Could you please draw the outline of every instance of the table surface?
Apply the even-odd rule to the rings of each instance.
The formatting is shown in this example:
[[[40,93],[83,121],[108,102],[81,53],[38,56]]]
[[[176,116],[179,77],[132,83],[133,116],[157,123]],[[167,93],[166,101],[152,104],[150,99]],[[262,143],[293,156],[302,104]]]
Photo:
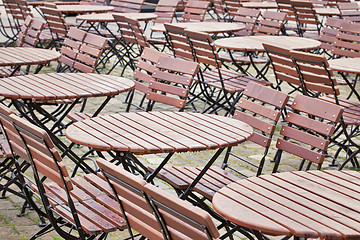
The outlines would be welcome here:
[[[39,48],[11,47],[0,47],[0,66],[11,66],[32,65],[45,64],[58,59],[61,54],[53,50],[43,49]]]
[[[114,10],[114,7],[110,6],[94,5],[83,5],[81,4],[77,5],[71,4],[67,5],[63,4],[65,5],[56,5],[57,9],[66,14],[74,13],[78,14],[89,13],[102,13]]]
[[[213,199],[214,210],[227,219],[242,226],[258,230],[270,235],[293,235],[301,237],[328,239],[360,239],[360,173],[355,171],[343,171],[330,170],[326,171],[311,171],[287,172],[248,178],[229,184],[216,193]]]
[[[155,13],[100,13],[98,14],[90,14],[77,16],[76,19],[81,21],[100,22],[115,22],[115,20],[113,17],[113,15],[119,15],[127,17],[136,19],[140,21],[149,21],[158,17]]]
[[[16,76],[7,78],[3,78],[0,82],[0,96],[11,99],[33,99],[39,101],[43,101],[65,99],[83,98],[87,97],[108,96],[113,96],[125,91],[128,91],[134,88],[134,82],[131,80],[126,78],[109,75],[86,73],[50,73],[48,74],[41,74],[21,76]]]
[[[196,31],[200,31],[210,33],[220,33],[233,32],[241,30],[245,28],[246,27],[242,24],[238,23],[216,22],[186,22],[182,23],[174,23],[174,25],[183,27],[189,30]],[[151,30],[161,32],[165,32],[166,30],[163,24],[158,24],[151,27]]]
[[[66,1],[54,1],[49,3],[52,3],[56,5],[79,5],[79,2],[78,1],[74,2]],[[28,2],[28,5],[36,7],[40,6],[44,6],[47,1],[34,1],[32,2]]]
[[[74,142],[82,145],[91,147],[99,151],[120,151],[125,152],[129,151],[135,154],[168,153],[177,152],[197,151],[234,146],[250,138],[253,133],[253,129],[247,124],[235,119],[221,116],[186,112],[138,112],[136,113],[122,113],[96,117],[79,122],[73,124],[66,129],[66,134],[67,138]]]
[[[358,58],[344,58],[334,59],[328,60],[330,67],[333,71],[345,72],[347,73],[360,74],[360,57]]]
[[[234,50],[235,51],[265,51],[262,44],[265,43],[272,45],[278,45],[285,48],[299,50],[307,50],[314,49],[320,46],[320,42],[319,41],[307,38],[291,36],[244,36],[240,37],[235,37],[225,38],[219,39],[214,41],[214,45],[221,48]]]

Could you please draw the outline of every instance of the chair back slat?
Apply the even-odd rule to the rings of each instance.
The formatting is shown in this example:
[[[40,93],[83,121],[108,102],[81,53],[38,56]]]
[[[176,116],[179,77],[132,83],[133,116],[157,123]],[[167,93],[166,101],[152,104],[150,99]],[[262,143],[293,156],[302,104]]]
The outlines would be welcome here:
[[[346,23],[342,24],[339,32],[337,35],[333,45],[332,52],[335,55],[349,57],[360,57],[360,23]]]

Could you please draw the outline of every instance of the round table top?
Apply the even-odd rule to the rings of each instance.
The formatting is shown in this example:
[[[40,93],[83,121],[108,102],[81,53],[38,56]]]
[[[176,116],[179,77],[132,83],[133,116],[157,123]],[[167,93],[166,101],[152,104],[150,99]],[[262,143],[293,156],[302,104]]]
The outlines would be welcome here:
[[[80,4],[78,5],[70,4],[68,5],[56,5],[57,9],[63,13],[65,14],[69,14],[71,13],[75,14],[94,13],[102,13],[114,10],[114,7],[110,6],[96,5],[84,5]]]
[[[135,154],[145,154],[196,151],[221,148],[223,147],[234,146],[250,138],[253,133],[253,129],[247,124],[236,119],[215,115],[185,112],[133,112],[131,113],[124,113],[114,114],[87,119],[83,121],[74,123],[66,129],[66,135],[71,141],[82,145],[91,147],[99,151],[109,151],[109,150],[126,152],[129,151]]]
[[[52,3],[56,5],[79,5],[79,1],[72,2],[68,1],[53,1],[49,3],[51,3]],[[44,4],[49,2],[46,2],[48,1],[31,1],[33,2],[28,1],[28,5],[35,7],[42,6],[46,5]]]
[[[360,74],[360,57],[356,57],[358,58],[346,58],[332,59],[328,60],[329,65],[331,70],[336,71],[350,73],[356,74]]]
[[[136,19],[139,21],[149,21],[157,18],[157,15],[154,13],[102,13],[98,14],[94,14],[80,15],[76,17],[76,19],[81,21],[98,22],[115,22],[115,20],[113,17],[113,15],[118,15]]]
[[[274,235],[294,235],[298,237],[329,239],[360,239],[359,203],[360,199],[360,172],[328,170],[329,171],[308,171],[286,172],[244,179],[230,184],[223,188],[215,194],[212,203],[214,208],[217,213],[236,224],[252,229],[258,230],[265,234]]]
[[[33,99],[39,101],[81,98],[103,96],[112,96],[133,89],[135,84],[132,80],[126,78],[109,75],[90,73],[50,73],[48,74],[40,74],[10,77],[1,79],[0,84],[0,96],[11,99]]]
[[[53,50],[43,49],[39,48],[21,47],[0,47],[0,66],[11,66],[34,65],[39,65],[48,63],[55,60],[59,59],[60,53]]]
[[[319,47],[321,43],[319,41],[308,38],[291,36],[274,36],[263,35],[259,36],[248,36],[234,37],[218,39],[214,41],[214,45],[220,48],[229,49],[236,51],[265,51],[262,44],[264,43],[272,45],[277,45],[281,47],[296,50],[309,50],[314,49]]]
[[[220,33],[235,32],[241,30],[245,28],[244,24],[237,23],[217,22],[185,22],[181,23],[173,23],[173,25],[180,26],[192,31],[200,31],[208,33]],[[159,32],[165,32],[166,30],[163,24],[158,24],[151,27],[151,30]]]

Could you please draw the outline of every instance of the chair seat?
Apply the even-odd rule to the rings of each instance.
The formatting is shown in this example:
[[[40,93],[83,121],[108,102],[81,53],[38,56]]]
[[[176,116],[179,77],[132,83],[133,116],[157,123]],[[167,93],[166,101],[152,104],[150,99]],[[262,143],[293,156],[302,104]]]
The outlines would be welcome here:
[[[102,232],[111,232],[117,229],[123,230],[127,227],[124,219],[120,215],[121,211],[116,200],[108,196],[108,193],[102,191],[86,179],[89,178],[95,178],[100,181],[101,181],[104,186],[108,186],[106,182],[94,174],[86,174],[85,177],[76,177],[71,179],[75,185],[71,193],[76,210],[80,217],[81,224],[86,232],[90,235],[97,235]],[[58,211],[62,216],[74,223],[71,212],[68,205],[68,202],[65,190],[56,184],[46,183],[45,186],[45,190],[50,198],[52,207]],[[32,186],[32,189],[36,192],[38,192],[36,186]],[[108,204],[104,204],[105,201]],[[91,175],[93,176],[86,176]]]
[[[240,179],[239,177],[221,168],[216,166],[211,166],[203,177],[195,187],[194,190],[204,196],[208,199],[211,200],[216,192],[225,186]],[[167,166],[164,166],[157,176],[171,185],[176,189],[185,190],[196,177],[201,170],[201,168],[197,167],[168,166]],[[149,171],[153,171],[156,167],[150,166],[148,168]]]
[[[0,77],[3,78],[8,77],[12,74],[14,75],[11,76],[17,76],[21,75],[20,71],[17,71],[13,74],[13,69],[4,67],[0,67]]]

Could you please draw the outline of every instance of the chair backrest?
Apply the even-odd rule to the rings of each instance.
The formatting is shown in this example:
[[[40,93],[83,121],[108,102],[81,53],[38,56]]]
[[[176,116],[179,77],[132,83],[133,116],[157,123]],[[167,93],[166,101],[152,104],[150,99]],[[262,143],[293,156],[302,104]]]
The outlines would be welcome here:
[[[135,81],[135,90],[140,92],[144,94],[144,98],[148,90],[149,83],[153,80],[152,74],[157,70],[156,64],[161,56],[168,56],[166,53],[158,51],[154,49],[145,47],[143,51],[138,60],[136,64],[136,67],[133,74]],[[141,99],[140,103],[135,106],[139,109],[146,110],[143,106],[144,99],[143,99]],[[127,111],[129,111],[131,105],[135,105],[133,101],[133,97],[132,95],[128,102],[128,107]]]
[[[108,40],[104,37],[81,30],[77,28],[70,28],[66,37],[60,50],[61,54],[59,61],[67,66],[65,67],[71,70],[79,71],[81,72],[92,73],[96,72],[96,67],[106,45]]]
[[[152,73],[152,79],[149,84],[147,93],[146,98],[150,100],[148,104],[147,111],[153,110],[152,109],[154,102],[159,102],[174,106],[183,110],[185,107],[192,83],[197,72],[199,67],[198,63],[168,56],[161,56],[158,60],[156,65],[157,69]]]
[[[113,7],[114,7],[114,12],[126,13],[128,12],[139,13],[141,10],[144,3],[144,0],[112,0],[109,5]]]
[[[228,21],[230,16],[229,16],[228,12],[226,8],[226,6],[223,0],[213,0],[212,2],[214,13],[215,11],[216,16],[218,21]]]
[[[317,33],[318,36],[320,34],[321,24],[314,9],[313,4],[311,1],[301,0],[291,0],[291,5],[295,14],[296,21],[297,25],[297,30],[300,37],[304,36],[304,33],[313,32]]]
[[[191,48],[187,39],[187,37],[185,33],[185,29],[182,27],[171,24],[164,23],[166,24],[164,24],[166,31],[166,36],[171,46],[171,48],[175,57],[179,57],[184,59],[191,60],[193,59],[193,54],[192,56]]]
[[[129,229],[133,229],[145,237],[151,239],[214,239],[219,236],[217,229],[209,215],[205,212],[178,198],[160,189],[127,171],[103,159],[96,160],[102,172],[116,194],[115,194],[128,224]]]
[[[48,26],[53,37],[53,39],[59,39],[63,40],[65,37],[69,29],[69,27],[65,20],[65,19],[60,11],[55,8],[45,7],[41,7],[40,9],[42,12],[44,17],[47,22]]]
[[[276,84],[275,88],[281,91],[285,91],[286,87],[281,86],[283,82],[288,83],[290,90],[286,93],[291,94],[297,91],[302,92],[301,83],[298,76],[296,69],[290,55],[290,49],[281,48],[280,46],[276,46],[267,44],[263,44],[263,45],[268,57],[275,76]]]
[[[39,39],[41,32],[44,28],[46,24],[42,21],[38,19],[36,19],[30,16],[28,16],[21,27],[16,41],[16,45],[20,47],[37,47],[38,42],[39,44]]]
[[[15,20],[15,27],[19,30],[22,24],[28,16],[34,17],[33,16],[30,8],[28,5],[26,0],[5,0],[3,1],[6,12],[9,15]]]
[[[164,239],[161,228],[156,219],[144,193],[146,181],[107,161],[99,158],[96,162],[113,190],[127,224],[130,232],[132,235],[132,229],[149,239]]]
[[[245,25],[245,29],[234,33],[235,35],[242,36],[248,36],[252,35],[255,27],[258,21],[261,11],[258,9],[253,9],[249,8],[239,7],[237,11],[234,13],[232,21],[241,23]]]
[[[138,20],[134,18],[125,18],[131,29],[135,38],[137,44],[140,48],[149,47],[150,47],[150,45],[145,34],[143,29],[140,24]]]
[[[333,43],[335,42],[337,34],[339,33],[342,24],[346,23],[350,23],[350,21],[333,17],[328,17],[323,27],[318,39],[321,43],[320,48],[324,50],[331,57],[333,56],[332,55],[331,51],[333,47]]]
[[[292,103],[291,107],[293,111],[288,111],[284,120],[288,123],[282,126],[280,133],[283,137],[278,139],[276,144],[277,150],[274,158],[275,162],[273,172],[278,171],[281,159],[281,155],[285,152],[299,157],[301,162],[299,166],[298,170],[309,170],[312,164],[317,164],[317,169],[320,169],[326,155],[326,152],[330,142],[330,138],[335,131],[335,126],[339,121],[343,112],[343,108],[335,104],[318,99],[302,95],[297,95]]]
[[[202,32],[198,32],[187,30],[185,28],[185,33],[187,37],[191,47],[194,59],[198,62],[204,64],[208,67],[212,66],[217,68],[220,69],[222,65],[221,61],[219,60],[219,56],[216,47],[214,46],[213,41],[211,37],[208,33]]]
[[[113,17],[116,23],[117,24],[121,34],[121,38],[127,43],[134,44],[138,43],[137,42],[132,30],[131,27],[130,27],[126,17],[120,14],[113,13]]]
[[[337,82],[332,71],[329,69],[329,65],[325,56],[312,53],[297,51],[290,51],[291,58],[295,64],[303,90],[303,95],[314,96],[316,97],[322,94],[329,95],[327,94],[334,95],[337,104],[339,104],[337,97],[340,93],[339,89],[337,87]]]
[[[262,19],[258,21],[258,25],[253,32],[254,35],[278,35],[280,34],[287,16],[287,14],[282,12],[266,11],[261,14],[262,18]]]
[[[147,184],[145,187],[145,192],[148,197],[153,208],[158,216],[159,221],[163,223],[170,237],[166,239],[188,239],[205,240],[216,239],[220,235],[213,221],[208,213],[201,209],[194,206],[190,203],[180,199],[173,195],[151,184]]]
[[[340,12],[340,16],[343,20],[344,19],[354,22],[360,22],[360,7],[358,4],[358,2],[352,2],[348,1],[350,2],[339,2],[338,1],[337,6]]]
[[[342,24],[339,32],[338,33],[334,42],[332,50],[332,54],[336,56],[355,57],[360,57],[360,23],[345,23],[343,24]]]
[[[289,97],[287,94],[271,88],[257,84],[253,82],[249,82],[246,87],[241,98],[238,103],[238,107],[233,116],[234,118],[247,123],[254,129],[254,135],[248,140],[264,148],[264,155],[258,166],[257,176],[261,174],[266,156],[272,140],[273,135],[276,129],[276,126],[285,107],[288,101]]]
[[[154,14],[155,13],[157,16],[157,18],[153,20],[152,21],[152,22],[157,23],[170,23],[172,22],[175,15],[175,13],[179,0],[159,0],[156,6]]]
[[[276,0],[277,5],[280,12],[283,12],[287,14],[287,16],[286,20],[292,22],[296,22],[295,15],[294,11],[291,5],[291,1],[289,0]]]
[[[189,0],[186,5],[182,17],[182,22],[195,21],[203,21],[204,19],[210,4],[210,1],[203,1],[193,0]]]
[[[224,0],[224,2],[226,6],[227,11],[229,12],[230,16],[235,16],[236,13],[241,6],[241,5],[239,0]]]

